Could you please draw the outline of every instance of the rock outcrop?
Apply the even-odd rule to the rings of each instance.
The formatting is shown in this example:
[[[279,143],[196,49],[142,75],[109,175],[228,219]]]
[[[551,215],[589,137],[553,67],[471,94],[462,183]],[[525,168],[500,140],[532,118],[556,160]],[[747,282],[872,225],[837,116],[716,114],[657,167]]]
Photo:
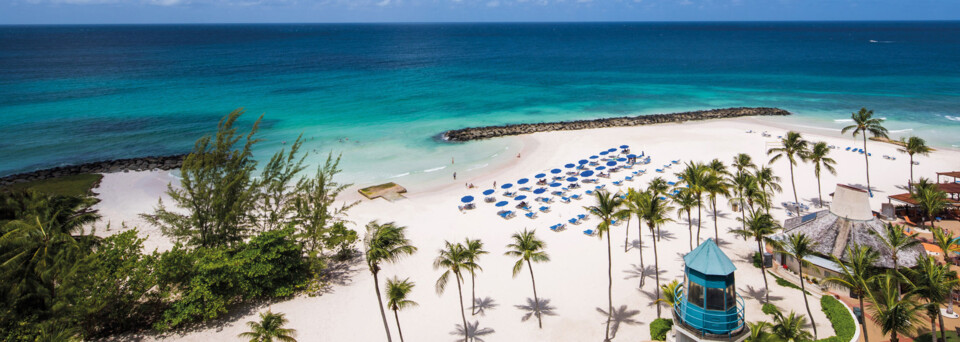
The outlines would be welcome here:
[[[71,175],[90,173],[104,173],[134,171],[159,170],[168,170],[180,168],[187,154],[179,154],[181,155],[163,156],[156,156],[136,158],[121,159],[58,167],[30,172],[11,175],[0,178],[0,186],[8,185],[17,183],[47,179]]]
[[[567,130],[578,130],[599,128],[632,126],[715,119],[743,117],[748,116],[784,116],[792,114],[784,109],[764,107],[739,107],[667,114],[659,114],[628,117],[605,118],[590,120],[582,120],[546,123],[520,124],[466,128],[462,129],[447,131],[441,134],[440,139],[459,142],[506,136],[528,134],[540,132]]]

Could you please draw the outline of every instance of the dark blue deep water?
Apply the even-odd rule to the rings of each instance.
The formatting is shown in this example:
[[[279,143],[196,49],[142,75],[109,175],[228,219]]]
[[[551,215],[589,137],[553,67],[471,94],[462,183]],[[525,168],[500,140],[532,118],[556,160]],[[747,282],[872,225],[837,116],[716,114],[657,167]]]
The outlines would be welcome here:
[[[480,168],[508,144],[497,141],[450,146],[431,139],[442,130],[477,125],[629,115],[735,106],[777,106],[794,112],[803,124],[833,129],[841,127],[850,113],[866,105],[888,120],[888,126],[897,136],[917,134],[940,146],[960,145],[960,22],[890,22],[806,23],[634,23],[566,24],[231,25],[126,26],[0,26],[0,175],[86,161],[188,151],[196,137],[213,129],[218,119],[235,108],[245,107],[247,123],[264,114],[260,159],[303,132],[308,150],[345,152],[344,165],[351,180],[365,181],[432,170],[451,156]]]

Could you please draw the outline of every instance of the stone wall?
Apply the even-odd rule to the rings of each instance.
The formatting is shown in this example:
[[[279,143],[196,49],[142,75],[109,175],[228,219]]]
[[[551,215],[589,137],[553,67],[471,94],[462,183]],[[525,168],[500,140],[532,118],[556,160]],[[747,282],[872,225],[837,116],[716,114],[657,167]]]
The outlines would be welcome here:
[[[602,119],[570,121],[547,123],[519,124],[496,126],[476,127],[447,131],[441,134],[441,139],[448,141],[454,141],[458,142],[532,133],[565,130],[578,130],[611,127],[619,127],[703,120],[741,117],[748,116],[784,116],[792,114],[784,109],[764,107],[740,107],[736,108],[729,108],[666,114],[645,115],[630,117],[604,118]]]
[[[0,186],[24,182],[48,179],[64,176],[88,173],[106,173],[126,171],[168,170],[180,168],[186,155],[185,153],[180,155],[147,157],[122,159],[59,167],[11,175],[0,178]]]

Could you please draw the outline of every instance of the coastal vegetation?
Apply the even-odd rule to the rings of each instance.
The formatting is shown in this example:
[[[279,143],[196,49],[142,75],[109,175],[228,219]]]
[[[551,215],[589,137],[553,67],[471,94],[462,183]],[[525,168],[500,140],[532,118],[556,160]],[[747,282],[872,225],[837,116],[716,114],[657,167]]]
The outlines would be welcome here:
[[[0,190],[16,192],[21,191],[34,191],[49,195],[70,196],[79,197],[92,195],[92,189],[96,187],[104,176],[97,174],[84,173],[59,177],[12,184],[0,187]]]
[[[869,166],[869,158],[870,154],[867,149],[867,134],[873,137],[888,138],[888,131],[883,125],[884,118],[873,118],[874,111],[862,107],[859,111],[851,114],[851,119],[854,124],[842,128],[841,133],[846,134],[849,130],[853,137],[862,136],[863,142],[863,152],[865,164],[867,187],[868,191],[873,191],[870,185]]]

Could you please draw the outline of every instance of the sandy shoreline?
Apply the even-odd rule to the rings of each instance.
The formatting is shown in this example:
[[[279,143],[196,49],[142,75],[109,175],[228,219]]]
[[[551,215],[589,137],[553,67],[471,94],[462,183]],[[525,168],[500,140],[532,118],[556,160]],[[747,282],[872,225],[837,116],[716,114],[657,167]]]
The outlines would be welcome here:
[[[769,160],[765,153],[785,131],[777,120],[745,118],[644,126],[541,133],[511,138],[522,144],[521,156],[479,175],[442,184],[405,185],[410,191],[407,199],[392,203],[381,200],[365,201],[349,212],[358,232],[369,220],[392,221],[408,227],[409,237],[420,251],[398,263],[385,266],[381,277],[408,277],[417,284],[411,297],[421,305],[400,313],[405,338],[412,341],[455,340],[454,327],[460,321],[455,287],[439,297],[432,288],[439,273],[430,265],[445,240],[461,241],[466,237],[482,239],[490,253],[479,262],[484,271],[477,276],[477,297],[490,299],[495,305],[479,315],[467,318],[495,331],[482,337],[485,341],[577,341],[602,339],[605,317],[596,310],[606,308],[606,243],[580,232],[596,226],[595,218],[561,232],[551,232],[548,227],[585,211],[582,207],[593,203],[588,199],[567,204],[551,203],[552,210],[533,220],[520,216],[506,221],[495,215],[497,208],[480,201],[477,209],[463,214],[457,210],[460,196],[478,195],[495,181],[500,185],[583,158],[622,143],[653,157],[646,174],[622,188],[643,186],[656,175],[673,182],[681,166],[674,166],[662,174],[654,171],[670,161],[708,161],[716,157],[727,164],[736,153],[750,153],[758,164]],[[270,305],[273,310],[285,313],[301,341],[378,341],[384,339],[371,277],[362,264],[356,264],[346,283],[317,298],[304,296]],[[107,173],[99,189],[101,214],[116,226],[120,220],[140,227],[142,234],[149,234],[147,250],[169,248],[169,241],[137,220],[136,214],[150,211],[172,176],[163,172]],[[616,340],[649,340],[649,324],[657,315],[650,298],[654,288],[651,268],[644,288],[638,288],[640,255],[635,247],[624,253],[624,225],[613,228],[614,305],[626,309]],[[520,308],[532,294],[528,275],[511,276],[512,259],[502,255],[511,234],[525,228],[534,229],[546,243],[552,262],[534,265],[540,297],[549,299],[554,315],[545,317],[543,330],[537,329],[535,321],[520,321],[525,312]],[[766,320],[756,296],[762,295],[763,283],[760,271],[748,263],[756,244],[733,237],[726,230],[740,225],[727,205],[720,205],[718,220],[722,248],[737,265],[737,289],[746,301],[747,321]],[[908,174],[908,158],[891,144],[870,142],[871,174],[876,196],[870,200],[875,211],[892,194],[901,193]],[[807,139],[840,146],[830,154],[837,160],[838,176],[825,174],[822,181],[824,197],[831,193],[836,183],[864,185],[863,156],[843,148],[861,146],[861,141],[808,129],[799,129]],[[665,225],[665,236],[658,246],[662,284],[682,277],[682,254],[687,252],[687,222],[674,216],[675,222]],[[201,341],[234,339],[257,314],[251,311],[222,320],[215,327],[166,338],[178,340]],[[917,157],[916,176],[935,177],[934,171],[960,170],[960,152],[942,148],[928,157]],[[777,286],[771,277],[771,297],[778,306],[801,313],[805,311],[800,291]],[[811,164],[803,164],[795,169],[800,200],[809,204],[818,196]],[[773,202],[793,201],[787,164],[779,162],[773,166],[785,189]],[[822,339],[833,332],[814,297],[809,301]],[[652,268],[653,258],[649,232],[644,228],[644,264]],[[713,217],[704,209],[703,237],[713,237]],[[630,222],[630,241],[637,238],[637,222]],[[773,214],[782,221],[787,215],[779,207]],[[623,171],[602,182],[609,183],[626,175]],[[345,200],[357,199],[356,191],[347,190]],[[474,183],[479,188],[466,190],[463,183]],[[464,287],[465,298],[469,298],[469,281]],[[897,160],[882,159],[882,155],[893,155]],[[664,308],[663,317],[670,316],[669,310]],[[766,130],[772,137],[760,136]],[[148,340],[163,338],[149,335]]]

